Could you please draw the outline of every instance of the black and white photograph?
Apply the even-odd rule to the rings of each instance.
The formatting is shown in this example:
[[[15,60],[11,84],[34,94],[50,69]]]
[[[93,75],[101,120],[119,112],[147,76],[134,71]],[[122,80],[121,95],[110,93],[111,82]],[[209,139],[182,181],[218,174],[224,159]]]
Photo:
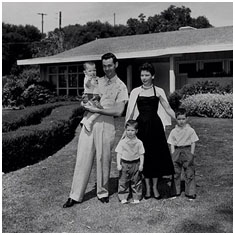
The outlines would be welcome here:
[[[233,233],[233,1],[221,2],[162,2],[154,1],[144,2],[136,1],[122,2],[41,1],[2,1],[2,90],[2,233],[195,233]]]

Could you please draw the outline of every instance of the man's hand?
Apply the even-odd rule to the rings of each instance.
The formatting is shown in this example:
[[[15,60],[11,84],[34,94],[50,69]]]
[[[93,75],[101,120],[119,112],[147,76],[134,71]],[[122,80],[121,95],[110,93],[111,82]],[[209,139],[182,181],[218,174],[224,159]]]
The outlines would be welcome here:
[[[93,106],[89,106],[85,105],[84,108],[88,111],[94,113],[99,113],[100,109]]]
[[[141,171],[142,173],[143,169],[143,165],[140,164],[139,167],[139,171]]]
[[[117,165],[118,172],[119,171],[123,170],[122,169],[122,165]]]

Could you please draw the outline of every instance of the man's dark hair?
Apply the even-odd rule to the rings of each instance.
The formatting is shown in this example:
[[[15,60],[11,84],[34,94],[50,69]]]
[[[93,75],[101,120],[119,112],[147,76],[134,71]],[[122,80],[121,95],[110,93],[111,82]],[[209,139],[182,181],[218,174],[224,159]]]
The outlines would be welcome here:
[[[176,118],[180,115],[185,115],[187,117],[188,116],[187,112],[185,108],[180,108],[176,110],[175,114]]]
[[[130,119],[130,120],[127,121],[125,125],[125,128],[129,127],[127,126],[131,126],[134,127],[137,131],[138,129],[138,122],[135,120]]]
[[[146,63],[148,62],[144,63],[144,64],[140,66],[139,71],[141,72],[142,71],[146,71],[151,72],[149,73],[153,76],[155,74],[155,70],[153,65],[150,63]]]
[[[117,61],[117,60],[116,56],[112,53],[108,53],[104,54],[101,58],[102,62],[104,60],[112,59],[111,58],[113,59],[113,63],[116,63]]]

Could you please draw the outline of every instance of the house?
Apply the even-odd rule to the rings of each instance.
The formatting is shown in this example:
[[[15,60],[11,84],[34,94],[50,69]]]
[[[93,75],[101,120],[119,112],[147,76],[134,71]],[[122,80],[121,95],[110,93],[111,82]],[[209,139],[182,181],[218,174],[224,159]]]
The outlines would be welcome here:
[[[51,82],[59,95],[81,95],[83,91],[83,81],[84,77],[82,64],[86,61],[93,61],[97,63],[97,70],[98,76],[103,76],[103,73],[100,59],[102,55],[108,52],[114,53],[119,60],[119,66],[117,72],[119,76],[127,85],[129,92],[134,88],[141,84],[138,68],[143,62],[150,62],[155,66],[156,72],[155,84],[163,88],[168,95],[170,93],[186,84],[206,80],[217,81],[223,85],[232,84],[233,68],[233,26],[222,27],[195,29],[191,27],[184,27],[177,31],[150,34],[116,37],[95,40],[59,54],[53,56],[36,58],[17,61],[18,65],[40,65],[41,79]]]

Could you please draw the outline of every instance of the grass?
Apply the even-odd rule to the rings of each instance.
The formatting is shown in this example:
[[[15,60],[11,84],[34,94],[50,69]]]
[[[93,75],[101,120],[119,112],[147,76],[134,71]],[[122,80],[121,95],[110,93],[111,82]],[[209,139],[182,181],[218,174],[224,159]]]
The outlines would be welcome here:
[[[232,140],[233,124],[232,119],[199,118],[193,117],[189,121],[195,129],[200,139],[196,147],[196,163],[197,197],[196,201],[190,201],[184,197],[184,193],[177,199],[165,199],[158,201],[153,199],[141,201],[139,205],[121,205],[117,198],[117,191],[118,173],[116,169],[115,157],[113,158],[110,185],[110,203],[103,204],[97,200],[95,192],[95,182],[96,176],[95,165],[92,171],[86,194],[83,203],[64,210],[61,205],[67,200],[71,184],[76,157],[76,151],[78,135],[67,145],[51,157],[37,164],[3,175],[2,180],[2,233],[60,233],[65,232],[70,233],[92,233],[96,232],[103,233],[107,232],[112,233],[146,233],[150,232],[159,233],[166,232],[173,233],[233,233],[233,170]],[[117,118],[117,142],[122,132],[123,118]],[[167,178],[166,182],[162,181],[160,186],[167,187]],[[166,132],[169,133],[169,127]]]

